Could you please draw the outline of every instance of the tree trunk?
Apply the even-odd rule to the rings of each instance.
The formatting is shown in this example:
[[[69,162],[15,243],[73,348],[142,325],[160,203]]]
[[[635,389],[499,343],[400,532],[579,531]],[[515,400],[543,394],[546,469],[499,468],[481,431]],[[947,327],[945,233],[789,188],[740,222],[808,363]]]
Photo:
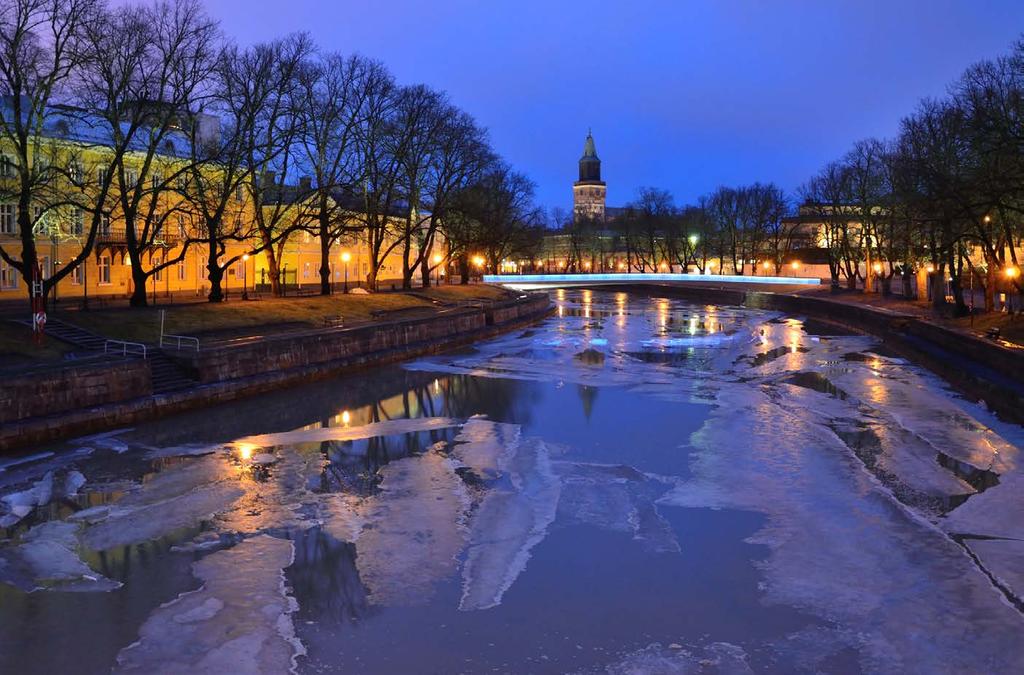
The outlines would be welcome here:
[[[932,305],[937,308],[943,308],[946,304],[945,288],[944,279],[944,275],[942,270],[938,270],[929,274],[929,281],[931,289],[931,296]]]
[[[325,296],[331,295],[331,282],[330,251],[330,241],[328,224],[326,221],[326,213],[321,211],[319,230],[319,234],[321,254],[321,262],[319,271],[320,281],[320,295]]]
[[[210,289],[208,296],[208,301],[212,303],[218,303],[224,301],[223,284],[224,271],[215,260],[209,263],[208,266]]]
[[[142,269],[140,261],[132,261],[131,272],[133,283],[133,287],[129,305],[132,307],[148,307],[146,283],[148,277]]]

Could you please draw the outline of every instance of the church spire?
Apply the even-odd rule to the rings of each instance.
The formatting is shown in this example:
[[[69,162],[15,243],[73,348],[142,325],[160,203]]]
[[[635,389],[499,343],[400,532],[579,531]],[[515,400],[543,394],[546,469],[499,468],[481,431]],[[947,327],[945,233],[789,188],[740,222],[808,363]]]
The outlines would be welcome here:
[[[590,129],[588,127],[588,133],[585,142],[583,155],[583,159],[597,159],[595,143]]]

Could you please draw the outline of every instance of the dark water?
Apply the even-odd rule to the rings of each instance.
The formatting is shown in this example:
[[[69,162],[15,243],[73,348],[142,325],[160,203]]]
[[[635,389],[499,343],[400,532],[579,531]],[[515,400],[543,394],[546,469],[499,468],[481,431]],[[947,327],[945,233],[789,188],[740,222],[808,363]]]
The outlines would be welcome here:
[[[0,495],[23,494],[41,481],[52,486],[48,500],[0,532],[0,673],[204,672],[280,670],[272,650],[289,655],[299,641],[298,672],[407,673],[506,672],[852,672],[868,663],[831,612],[796,598],[786,580],[828,569],[831,543],[814,541],[789,559],[807,567],[783,576],[762,533],[815,508],[834,513],[854,510],[811,494],[844,494],[866,505],[863,481],[833,449],[793,465],[778,451],[762,465],[747,466],[763,449],[751,441],[783,412],[766,409],[776,392],[801,390],[835,406],[858,393],[853,384],[833,385],[826,374],[882,368],[877,356],[841,358],[870,344],[812,339],[801,324],[743,310],[697,306],[664,299],[582,294],[559,295],[560,315],[537,327],[405,368],[387,367],[155,421],[123,432],[32,450],[47,455],[0,470]],[[747,419],[722,435],[715,394],[751,388]],[[231,608],[260,591],[292,603],[282,618],[231,615]],[[290,546],[293,560],[274,567],[265,554],[239,558],[262,534]],[[888,518],[903,525],[901,512],[887,504],[878,516],[862,505],[846,532],[866,532]],[[814,449],[817,442],[777,433],[769,442],[782,451]],[[716,475],[715,453],[735,454],[735,471]],[[86,479],[77,492],[62,487],[76,470]],[[435,426],[403,426],[401,420],[435,420]],[[183,603],[208,597],[197,611],[185,612]],[[253,650],[252,635],[274,649]],[[847,370],[818,371],[833,362]]]

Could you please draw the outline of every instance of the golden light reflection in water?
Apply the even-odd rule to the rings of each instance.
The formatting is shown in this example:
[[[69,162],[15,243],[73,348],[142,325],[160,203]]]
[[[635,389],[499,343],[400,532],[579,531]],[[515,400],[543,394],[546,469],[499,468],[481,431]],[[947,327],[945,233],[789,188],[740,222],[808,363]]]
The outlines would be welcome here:
[[[244,463],[251,461],[254,452],[257,448],[257,446],[247,443],[240,443],[237,445],[238,455],[239,459]]]

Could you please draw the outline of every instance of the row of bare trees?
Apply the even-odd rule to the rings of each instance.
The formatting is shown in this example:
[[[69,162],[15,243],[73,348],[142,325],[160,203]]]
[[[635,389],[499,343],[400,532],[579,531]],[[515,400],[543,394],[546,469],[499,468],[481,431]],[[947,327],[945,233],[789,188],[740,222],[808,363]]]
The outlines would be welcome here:
[[[642,188],[624,210],[603,222],[586,219],[572,219],[557,211],[553,216],[567,242],[566,266],[569,271],[580,271],[606,265],[611,254],[624,258],[620,263],[624,269],[642,272],[693,266],[702,273],[710,271],[724,273],[728,267],[739,273],[754,260],[767,262],[776,274],[781,269],[784,259],[798,243],[795,223],[783,219],[788,210],[788,202],[782,190],[774,184],[755,183],[747,186],[719,188],[698,200],[696,205],[677,206],[670,192],[656,188]]]
[[[331,250],[339,242],[361,242],[369,251],[367,283],[373,287],[385,258],[400,253],[404,286],[411,286],[418,275],[424,285],[439,265],[468,266],[470,252],[479,250],[495,261],[506,255],[537,229],[531,182],[506,165],[489,146],[486,131],[442,93],[424,85],[400,86],[381,63],[356,55],[320,52],[304,33],[245,48],[227,41],[195,0],[160,0],[144,5],[106,3],[102,0],[11,0],[0,7],[0,150],[0,202],[17,205],[17,246],[0,245],[0,257],[26,280],[26,289],[39,280],[46,295],[86,260],[100,241],[117,237],[133,275],[132,305],[145,305],[147,280],[183,259],[191,246],[203,247],[211,301],[221,301],[224,274],[244,255],[264,252],[272,292],[281,293],[283,256],[292,237],[303,231],[319,239],[321,292],[331,293]],[[38,277],[39,243],[47,239],[77,242],[75,254]]]
[[[886,140],[869,139],[857,143],[844,157],[825,166],[802,190],[806,209],[813,211],[823,222],[833,286],[878,280],[884,294],[891,292],[893,279],[901,279],[906,294],[917,270],[930,271],[931,295],[936,305],[946,303],[945,285],[948,279],[956,313],[968,312],[964,286],[977,283],[984,289],[986,309],[993,308],[995,288],[1008,283],[1021,291],[1018,259],[1024,228],[1024,41],[1020,41],[1005,56],[971,66],[950,87],[946,98],[922,100],[915,112],[902,120],[898,137]]]

